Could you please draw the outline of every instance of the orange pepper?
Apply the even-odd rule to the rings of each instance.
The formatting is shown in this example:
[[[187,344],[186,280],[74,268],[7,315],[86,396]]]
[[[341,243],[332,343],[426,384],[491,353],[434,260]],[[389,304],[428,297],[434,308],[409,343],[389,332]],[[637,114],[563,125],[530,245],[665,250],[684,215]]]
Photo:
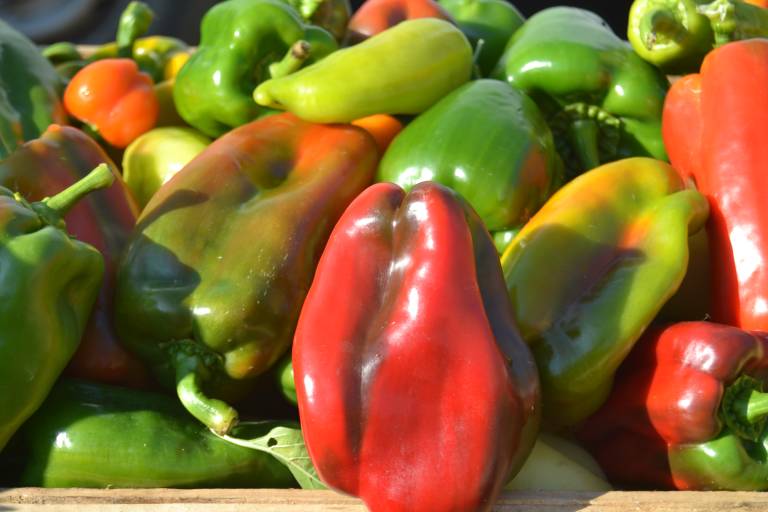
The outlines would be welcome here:
[[[376,142],[381,154],[385,152],[387,148],[392,141],[403,128],[402,123],[393,116],[385,114],[375,114],[370,116],[365,117],[354,120],[351,124],[362,128],[372,135]]]
[[[115,58],[95,61],[82,69],[71,80],[64,93],[64,106],[72,116],[95,127],[107,143],[119,148],[124,148],[140,135],[154,127],[158,118],[159,104],[153,88],[153,80],[145,73],[141,72],[133,59]]]
[[[760,7],[767,8],[768,8],[768,0],[743,0],[747,3],[749,3]]]

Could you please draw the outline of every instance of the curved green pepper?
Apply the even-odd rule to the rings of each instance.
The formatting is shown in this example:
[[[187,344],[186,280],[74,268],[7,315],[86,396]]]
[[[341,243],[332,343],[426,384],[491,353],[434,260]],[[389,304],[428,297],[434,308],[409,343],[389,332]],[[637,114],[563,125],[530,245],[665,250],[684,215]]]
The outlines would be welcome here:
[[[209,136],[216,137],[233,128],[248,123],[269,111],[254,103],[251,93],[256,86],[270,76],[274,77],[292,73],[306,61],[312,62],[335,50],[337,45],[331,34],[321,28],[305,24],[294,9],[280,0],[229,0],[215,5],[204,15],[201,25],[201,41],[198,49],[181,69],[177,75],[174,87],[174,102],[181,117],[191,125]]]
[[[106,164],[101,164],[87,176],[53,197],[31,204],[9,189],[0,187],[0,451],[16,430],[40,405],[78,347],[102,281],[104,261],[100,253],[91,246],[73,239],[65,232],[62,217],[87,193],[110,185],[114,179],[112,172]]]
[[[376,180],[394,182],[408,190],[421,181],[435,181],[453,189],[466,198],[491,231],[515,228],[526,222],[562,183],[561,162],[556,152],[551,132],[535,103],[523,93],[497,80],[484,79],[470,82],[453,91],[409,124],[393,141],[382,159]]]
[[[650,156],[664,161],[666,154],[661,136],[661,115],[669,80],[657,69],[640,58],[626,42],[617,37],[600,17],[586,10],[567,7],[554,7],[539,12],[528,20],[514,35],[492,76],[504,80],[527,93],[535,100],[547,117],[570,177],[607,162],[630,156]]]
[[[12,455],[20,461],[20,484],[24,486],[105,488],[122,488],[171,487],[175,488],[228,487],[290,487],[296,485],[288,469],[268,453],[238,446],[217,437],[196,420],[171,396],[81,381],[63,380],[57,384],[39,410],[26,422],[12,442]]]
[[[53,123],[66,124],[66,115],[59,99],[59,93],[63,85],[55,69],[30,40],[0,19],[0,99],[0,158],[6,157],[23,142],[37,138]]]
[[[481,76],[489,75],[502,55],[508,42],[513,35],[523,24],[525,19],[515,6],[505,0],[439,0],[439,4],[453,17],[459,27],[469,39],[474,48],[478,51],[477,62]],[[478,44],[482,45],[478,50]]]
[[[417,114],[426,110],[446,94],[469,80],[472,68],[472,49],[463,33],[449,22],[434,18],[420,18],[402,22],[354,46],[337,51],[321,62],[284,77],[266,81],[253,90],[253,97],[259,105],[287,110],[306,120],[325,123],[350,121],[373,114]]]

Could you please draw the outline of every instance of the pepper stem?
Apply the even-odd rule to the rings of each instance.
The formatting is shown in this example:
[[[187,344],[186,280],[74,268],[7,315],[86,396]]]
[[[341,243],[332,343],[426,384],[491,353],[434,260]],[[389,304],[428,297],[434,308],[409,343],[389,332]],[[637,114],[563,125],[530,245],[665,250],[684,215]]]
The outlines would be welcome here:
[[[114,182],[114,176],[108,164],[102,163],[95,168],[87,175],[64,190],[53,196],[42,201],[47,208],[52,210],[60,216],[64,216],[78,201],[91,192],[100,189],[108,187]]]
[[[118,49],[117,55],[121,58],[131,58],[133,54],[133,48],[134,42],[148,31],[154,17],[154,13],[150,7],[143,2],[137,1],[131,1],[120,16],[116,37],[116,41]]]
[[[768,393],[762,392],[762,382],[750,376],[744,375],[739,378],[724,391],[721,407],[721,415],[725,423],[735,434],[748,440],[757,441],[765,429],[768,418]]]
[[[187,350],[179,350],[175,355],[174,361],[176,373],[176,387],[178,396],[183,406],[196,418],[212,430],[221,435],[226,435],[238,422],[238,412],[224,401],[209,397],[203,389],[204,375],[207,371],[201,357],[193,351]],[[191,346],[192,342],[187,341],[183,346]]]
[[[269,71],[271,78],[279,78],[293,73],[299,69],[310,56],[311,52],[311,47],[310,43],[304,40],[299,40],[291,46],[286,54],[281,61],[273,63],[269,67]]]
[[[746,405],[746,418],[751,423],[757,422],[768,416],[768,393],[755,391],[753,389],[748,399]]]
[[[654,8],[646,13],[643,17],[640,24],[640,28],[643,43],[649,51],[654,49],[658,41],[666,42],[669,41],[682,41],[687,35],[687,30],[671,10],[664,8]]]
[[[592,119],[574,119],[568,129],[568,135],[575,153],[581,164],[582,170],[590,170],[600,165],[599,150],[599,127],[596,121]]]
[[[472,59],[473,79],[481,78],[481,72],[479,62],[480,57],[483,49],[485,45],[485,40],[482,38],[478,38],[473,54]]]

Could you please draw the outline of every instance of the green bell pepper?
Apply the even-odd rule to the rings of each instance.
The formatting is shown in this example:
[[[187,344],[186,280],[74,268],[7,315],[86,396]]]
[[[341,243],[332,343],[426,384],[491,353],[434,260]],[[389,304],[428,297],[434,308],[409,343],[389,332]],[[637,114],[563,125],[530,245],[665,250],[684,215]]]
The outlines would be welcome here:
[[[526,222],[562,183],[562,169],[549,128],[535,103],[523,93],[497,80],[484,79],[470,82],[453,91],[413,121],[394,139],[380,163],[376,180],[393,182],[408,190],[421,181],[435,181],[453,189],[466,198],[490,231],[505,230],[517,227]]]
[[[704,57],[716,47],[733,41],[768,37],[768,9],[739,0],[635,0],[630,8],[627,35],[629,41],[640,56],[666,73],[679,75],[698,72]]]
[[[307,67],[293,74],[264,82],[253,91],[253,97],[259,105],[287,110],[308,121],[324,123],[347,122],[373,114],[417,114],[426,110],[448,93],[469,80],[472,69],[472,53],[471,46],[462,32],[449,22],[434,18],[420,18],[406,21],[377,34],[354,46],[339,50],[321,62]]]
[[[481,76],[487,76],[491,73],[502,54],[508,42],[513,35],[523,24],[525,19],[515,6],[505,0],[439,0],[439,4],[452,16],[461,30],[467,37],[477,53],[476,60]]]
[[[664,100],[669,84],[667,78],[654,67],[640,58],[625,41],[616,36],[600,17],[589,11],[567,7],[554,7],[539,12],[533,16],[515,33],[492,75],[529,94],[541,108],[549,122],[570,177],[608,162],[631,156],[649,156],[665,161],[666,155],[661,135],[661,117]]]
[[[52,124],[65,124],[67,120],[64,110],[59,98],[63,85],[55,69],[32,42],[5,22],[0,19],[0,158],[4,158],[23,142],[37,138]]]
[[[338,47],[332,35],[319,27],[306,25],[294,9],[280,0],[229,0],[215,5],[204,15],[201,25],[201,41],[198,49],[177,74],[174,89],[174,102],[181,117],[191,125],[209,136],[216,137],[233,128],[247,123],[270,111],[255,104],[251,95],[255,87],[267,78],[282,76],[296,70],[305,62],[313,62],[329,54]]]
[[[101,164],[87,176],[55,196],[36,203],[29,203],[18,194],[0,186],[0,451],[16,430],[40,405],[78,347],[102,281],[104,261],[100,253],[93,247],[70,237],[64,230],[63,215],[87,193],[110,185],[115,179],[107,164]]]
[[[680,286],[688,267],[688,235],[701,230],[708,216],[708,203],[702,194],[686,187],[673,168],[666,163],[648,158],[637,157],[610,163],[585,173],[564,186],[525,225],[503,254],[501,261],[520,332],[531,348],[538,365],[542,389],[544,419],[552,427],[573,426],[598,409],[609,395],[615,371],[664,304]]]
[[[297,486],[289,470],[269,453],[242,447],[219,438],[197,421],[172,397],[155,393],[74,380],[62,380],[55,386],[42,406],[22,427],[9,445],[10,465],[18,466],[19,484],[25,486],[48,487],[123,488],[169,487],[173,488],[232,487],[242,488],[257,487],[279,488]]]

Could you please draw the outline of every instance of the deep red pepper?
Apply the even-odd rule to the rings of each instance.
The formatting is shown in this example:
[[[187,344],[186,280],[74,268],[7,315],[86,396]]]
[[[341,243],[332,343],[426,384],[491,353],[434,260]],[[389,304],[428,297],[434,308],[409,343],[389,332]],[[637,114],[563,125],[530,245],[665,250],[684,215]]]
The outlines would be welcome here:
[[[695,180],[696,187],[709,199],[711,212],[707,226],[711,255],[714,299],[711,317],[715,321],[748,329],[768,330],[768,204],[765,193],[768,188],[768,145],[764,144],[765,128],[768,123],[768,96],[765,92],[765,85],[768,81],[768,39],[751,39],[727,44],[709,53],[702,65],[701,73],[684,77],[673,85],[666,99],[663,117],[663,138],[672,164],[684,179]]]
[[[68,375],[101,382],[143,387],[148,381],[148,373],[144,366],[119,343],[114,331],[112,317],[112,301],[117,260],[126,246],[128,237],[134,226],[138,211],[127,187],[120,177],[116,176],[112,187],[94,192],[75,205],[65,217],[68,231],[76,238],[97,248],[105,258],[104,281],[93,312],[80,345],[67,370]],[[51,125],[39,138],[26,143],[0,163],[0,184],[18,191],[32,202],[52,195],[75,182],[100,163],[107,163],[114,168],[109,158],[94,140],[76,128],[56,125]]]
[[[502,485],[518,470],[530,451],[539,423],[539,386],[535,364],[514,323],[495,246],[478,217],[453,191],[429,181],[416,185],[408,195],[395,184],[383,183],[370,187],[351,204],[337,224],[324,251],[300,317],[294,340],[293,360],[300,417],[307,447],[321,478],[332,487],[361,497],[372,511],[431,510],[489,510]]]
[[[768,488],[768,469],[753,449],[767,442],[768,436],[765,431],[768,396],[761,391],[768,372],[768,333],[744,331],[734,327],[706,322],[686,322],[649,330],[636,345],[617,373],[611,396],[602,408],[581,427],[579,436],[596,457],[611,480],[618,484],[633,487],[700,489],[759,490]]]

